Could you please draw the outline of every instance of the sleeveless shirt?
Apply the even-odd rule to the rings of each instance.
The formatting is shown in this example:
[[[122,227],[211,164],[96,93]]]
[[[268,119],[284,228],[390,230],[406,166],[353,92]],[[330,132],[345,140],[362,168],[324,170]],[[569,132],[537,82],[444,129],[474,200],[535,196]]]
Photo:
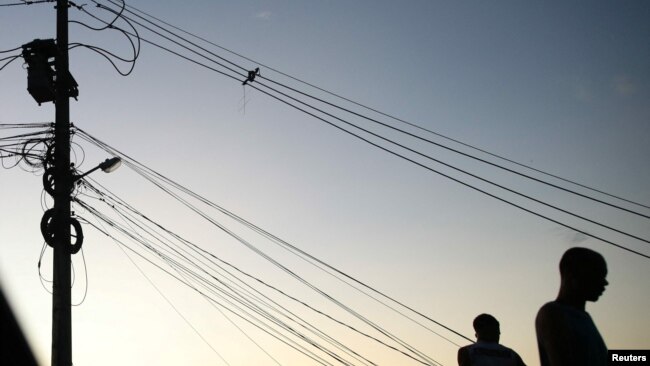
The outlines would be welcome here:
[[[479,341],[471,345],[466,346],[471,364],[473,366],[517,366],[521,364],[517,362],[520,359],[516,352],[511,349],[494,342],[487,342]]]
[[[589,314],[585,311],[580,310],[556,301],[552,301],[544,305],[544,307],[552,307],[563,315],[563,319],[566,327],[572,331],[567,337],[570,341],[570,345],[574,355],[577,359],[575,361],[575,366],[607,366],[608,362],[608,353],[607,348],[598,330]],[[552,366],[549,362],[547,358],[546,352],[542,343],[538,343],[541,361],[542,366]]]

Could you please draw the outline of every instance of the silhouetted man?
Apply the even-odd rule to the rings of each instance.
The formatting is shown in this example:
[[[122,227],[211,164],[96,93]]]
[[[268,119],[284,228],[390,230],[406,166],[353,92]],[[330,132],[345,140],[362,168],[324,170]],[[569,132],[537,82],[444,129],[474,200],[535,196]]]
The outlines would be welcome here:
[[[460,348],[458,352],[458,362],[459,366],[525,366],[524,362],[516,352],[499,344],[500,334],[500,329],[499,322],[492,315],[486,314],[481,314],[474,319],[473,324],[476,333],[477,343]]]
[[[590,316],[585,310],[586,301],[597,301],[604,291],[608,283],[606,279],[607,267],[605,259],[598,253],[590,249],[576,247],[566,251],[560,261],[561,286],[556,300],[546,304],[539,310],[536,320],[536,331],[541,362],[541,366],[607,366],[607,348],[599,332]]]

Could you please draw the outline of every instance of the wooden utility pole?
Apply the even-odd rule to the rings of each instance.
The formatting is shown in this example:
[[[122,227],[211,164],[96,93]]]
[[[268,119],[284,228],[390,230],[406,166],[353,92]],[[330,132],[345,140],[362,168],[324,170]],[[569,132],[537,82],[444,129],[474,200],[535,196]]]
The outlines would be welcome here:
[[[53,274],[53,302],[52,345],[51,361],[52,366],[72,366],[71,307],[71,231],[70,227],[71,211],[70,206],[73,178],[70,162],[70,98],[68,85],[69,81],[68,38],[68,0],[57,0],[57,53],[55,61],[56,80],[55,89],[55,114],[54,177],[54,213],[51,221],[52,225],[54,243]]]

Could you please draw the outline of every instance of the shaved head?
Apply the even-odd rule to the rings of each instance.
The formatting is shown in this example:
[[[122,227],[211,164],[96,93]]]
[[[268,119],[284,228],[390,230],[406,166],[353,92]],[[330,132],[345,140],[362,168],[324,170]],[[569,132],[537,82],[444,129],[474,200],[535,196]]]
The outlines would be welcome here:
[[[606,263],[604,257],[599,253],[590,249],[581,247],[573,247],[575,248],[568,249],[561,258],[559,265],[560,272],[562,276],[573,274],[582,273],[586,270],[590,270],[595,268],[606,267]]]
[[[603,293],[608,283],[606,279],[607,273],[607,265],[603,256],[595,251],[577,246],[566,251],[562,257],[559,266],[565,295],[577,296],[587,301],[596,301]]]

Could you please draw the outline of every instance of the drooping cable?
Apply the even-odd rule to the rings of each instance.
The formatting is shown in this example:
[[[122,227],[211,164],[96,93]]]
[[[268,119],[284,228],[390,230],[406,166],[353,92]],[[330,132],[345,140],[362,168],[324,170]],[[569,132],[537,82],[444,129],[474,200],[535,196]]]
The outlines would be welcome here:
[[[403,144],[394,141],[353,123],[349,122],[320,109],[312,106],[275,89],[258,82],[257,84],[265,87],[281,95],[334,119],[347,125],[355,128],[370,135],[422,157],[481,181],[487,183],[511,193],[548,207],[552,208],[561,212],[618,233],[644,242],[650,244],[650,240],[629,233],[586,217],[561,208],[556,205],[550,204],[526,194],[521,193],[515,190],[481,177],[465,170],[444,162],[429,155],[422,153]],[[640,216],[650,218],[650,216],[632,212]],[[261,91],[257,86],[251,86],[256,90]],[[329,124],[336,127],[332,122],[324,121]],[[355,137],[359,137],[359,135],[352,133],[351,135]],[[273,96],[269,93],[264,93],[270,96]]]
[[[239,81],[244,74],[211,58],[159,32],[125,15],[121,15],[121,19],[122,18],[141,27],[154,34],[182,48],[208,60],[235,74],[240,76],[234,78]],[[145,40],[144,38],[140,37],[144,42],[148,43],[167,51],[175,54],[189,60],[189,59],[165,47],[159,45],[149,40]],[[110,11],[114,11],[114,10],[93,0],[91,1],[95,2],[99,8],[105,9]],[[246,70],[240,66],[242,70]]]
[[[397,152],[393,151],[370,140],[354,133],[296,105],[286,101],[261,89],[255,88],[259,91],[291,107],[309,115],[330,125],[367,143],[388,153],[453,181],[467,187],[519,209],[551,222],[598,240],[602,242],[616,247],[650,260],[650,255],[647,255],[604,238],[595,234],[590,233],[585,230],[579,229],[572,225],[564,223],[560,221],[532,210],[510,201],[477,187],[434,169],[415,160]]]
[[[77,47],[84,47],[97,53],[107,59],[112,66],[121,76],[129,76],[133,71],[140,52],[141,42],[139,34],[137,30],[130,21],[122,16],[125,4],[123,0],[122,7],[118,12],[112,9],[102,8],[115,16],[110,22],[102,19],[89,12],[82,6],[75,7],[82,12],[104,24],[104,27],[94,27],[82,22],[70,19],[69,23],[74,24],[78,24],[94,31],[102,31],[108,29],[116,30],[123,34],[127,39],[131,46],[133,54],[132,58],[128,59],[115,55],[115,54],[100,47],[78,43],[70,43],[69,49],[73,49]],[[118,59],[120,61],[131,64],[130,68],[126,71],[122,71],[110,57]],[[133,31],[129,33],[120,27],[114,25],[118,19],[122,19]],[[136,41],[135,43],[131,37],[135,37]]]
[[[274,358],[271,354],[250,336],[240,327],[226,314],[222,311],[220,307],[216,306],[213,302],[207,301],[212,306],[218,311],[234,326],[247,338],[259,349],[269,357],[273,362],[279,366],[281,366],[278,360]],[[97,193],[99,193],[101,197],[107,198],[109,197],[102,193],[91,185],[88,181],[91,178],[86,178],[82,183]],[[119,204],[124,204],[120,199],[113,199],[114,203]],[[152,283],[152,284],[156,288],[159,293],[161,291]],[[108,204],[103,198],[101,199],[99,199]],[[142,270],[138,267],[139,271],[142,272]],[[100,184],[93,181],[94,184]],[[130,206],[126,207],[132,209]],[[148,278],[144,273],[142,274]],[[163,293],[160,294],[165,297]],[[105,189],[104,187],[101,188]],[[203,336],[200,337],[203,338]]]
[[[6,57],[0,60],[0,61],[9,60],[6,62],[1,66],[0,67],[0,71],[1,71],[7,66],[16,60],[22,57],[22,55],[16,55],[12,56]]]
[[[258,329],[308,357],[322,365],[332,365],[306,349],[302,349],[301,346],[291,340],[284,337],[272,328],[266,328],[262,325],[258,324],[235,311],[227,307],[207,294],[196,288],[190,286],[180,278],[134,249],[115,237],[106,230],[101,228],[89,221],[84,219],[85,222],[101,233],[117,242],[119,245],[135,254],[177,281],[191,288],[207,300],[223,308],[229,312],[247,322]],[[112,227],[114,224],[96,212],[92,215]]]
[[[177,200],[239,242],[257,254],[297,280],[327,299],[376,330],[380,333],[398,343],[413,353],[418,355],[429,362],[438,363],[421,352],[411,347],[405,342],[362,315],[307,281],[297,274],[268,255],[257,248],[248,241],[244,239],[209,216],[180,197],[176,196]],[[153,184],[166,191],[159,183],[152,181]],[[174,194],[168,191],[167,194]],[[130,164],[126,162],[127,166]]]
[[[235,307],[238,311],[232,309],[208,295],[194,286],[188,284],[176,275],[163,268],[127,245],[118,240],[119,243],[123,246],[182,283],[186,285],[211,301],[240,318],[273,337],[300,352],[306,356],[323,365],[331,365],[331,363],[305,348],[276,330],[263,323],[258,323],[248,318],[252,315],[223,296],[217,296],[230,305]],[[123,229],[114,221],[101,214],[90,206],[83,203],[83,201],[77,200],[78,204],[87,209],[89,213],[98,218],[113,228],[135,241],[146,246],[149,245],[138,240],[139,239]],[[179,264],[169,258],[165,259],[164,254],[161,258],[169,265],[180,269]],[[87,222],[92,226],[109,237],[114,237],[106,231],[100,229],[95,225],[90,222]],[[153,250],[156,255],[161,257],[162,253],[149,246],[148,250]],[[312,341],[312,345],[322,350],[322,347]],[[293,330],[285,325],[284,329],[291,331]],[[276,324],[282,327],[282,322]],[[192,272],[185,272],[190,274]],[[242,311],[244,315],[240,314]]]
[[[359,357],[371,365],[376,365],[375,363],[365,358],[358,353],[343,344],[344,343],[339,342],[334,338],[319,330],[308,323],[304,322],[297,322],[298,325],[304,328],[309,328],[323,338],[329,343],[342,350],[346,353],[353,356],[359,360]],[[289,317],[290,321],[294,321],[301,318],[298,315],[285,308],[278,303],[248,285],[253,291],[261,295],[265,299],[277,307],[282,308],[282,310],[288,312],[293,318]],[[182,240],[179,236],[168,231],[158,224],[150,220],[139,212],[135,211],[134,213],[158,227],[163,229],[163,230],[177,239]],[[121,217],[135,225],[138,229],[144,229],[141,225],[117,210],[117,207],[113,206],[113,210],[118,213]],[[243,291],[260,301],[265,302],[262,299],[243,289]],[[218,282],[230,289],[233,289],[220,280],[213,278]],[[208,274],[208,272],[201,268],[202,272]],[[181,272],[178,276],[185,277]],[[186,260],[191,260],[183,256],[181,256]],[[106,194],[101,196],[107,198]],[[117,201],[118,204],[122,204],[122,202]],[[225,271],[232,276],[232,273]],[[275,310],[272,306],[270,310]],[[217,266],[223,270],[223,267]],[[406,354],[405,355],[410,357],[410,355]],[[179,253],[175,250],[174,250],[177,254]],[[339,324],[345,324],[340,322],[339,322]],[[128,222],[127,225],[131,226]],[[128,209],[132,211],[132,208]],[[333,319],[330,316],[329,319]],[[153,236],[150,232],[149,234]],[[242,283],[246,283],[242,281]]]
[[[345,108],[298,90],[294,88],[267,78],[265,78],[273,83],[299,94],[356,116],[417,139],[480,162],[528,179],[577,196],[611,207],[645,218],[650,219],[650,215],[642,213],[586,195],[582,193],[543,180],[501,165],[486,160],[436,142],[396,127]],[[332,117],[332,115],[292,97],[287,94],[270,87],[261,82],[257,82],[257,85],[261,85],[273,91],[309,107],[315,109]]]
[[[119,155],[122,156],[114,151],[111,151],[110,153],[115,155]],[[84,134],[83,132],[79,132],[79,135],[83,138],[84,138]],[[128,164],[128,159],[125,158],[125,162],[127,165],[128,166],[129,162]],[[111,150],[106,150],[109,151]]]
[[[538,203],[553,208],[562,212],[594,224],[647,243],[650,243],[648,240],[601,223],[558,207],[534,198],[529,195],[525,195],[501,185],[498,185],[492,182],[445,163],[418,152],[375,133],[369,131],[315,107],[279,91],[262,84],[264,87],[269,88],[274,92],[278,93],[284,97],[287,97],[297,102],[335,119],[371,134],[388,142],[437,162],[453,169],[460,171],[473,177],[497,186],[502,189],[514,194],[519,195]],[[603,203],[646,218],[650,218],[650,216],[646,215],[618,206],[609,204],[600,200],[596,200],[596,202]],[[297,107],[291,103],[288,103],[283,99],[268,92],[263,93],[290,106]],[[333,126],[334,124],[322,118],[316,116],[312,113],[306,113],[314,117]],[[208,57],[188,48],[184,46],[183,47],[205,58],[210,59]],[[525,175],[524,176],[540,182],[544,182],[536,178]],[[586,198],[591,198],[576,192],[570,191]],[[494,165],[494,163],[488,162],[482,159],[478,159],[489,164]],[[469,155],[453,149],[453,151],[469,156]],[[299,111],[306,112],[303,108],[296,108]],[[256,90],[263,91],[255,86],[251,86]],[[214,62],[225,68],[224,65],[212,60]],[[193,61],[198,64],[205,67],[206,65]],[[547,183],[554,187],[563,188],[558,186]],[[404,157],[400,154],[395,155],[399,157]],[[503,167],[505,169],[514,172],[513,170]],[[353,136],[360,137],[356,134],[352,133]],[[485,191],[478,189],[479,193]],[[512,205],[516,208],[520,205]],[[367,139],[361,139],[367,142]],[[346,131],[344,128],[340,130]],[[488,195],[493,197],[495,195]],[[448,176],[443,174],[447,178]]]
[[[126,11],[162,31],[181,40],[202,51],[206,52],[212,56],[217,58],[244,72],[248,71],[247,69],[227,59],[222,57],[215,53],[185,38],[180,36],[157,24],[127,9]],[[155,32],[148,27],[145,26],[140,23],[135,23],[154,33],[166,39],[172,41],[168,38],[163,36],[159,33]],[[95,0],[90,0],[97,4],[98,7],[103,8],[110,9],[100,4]],[[114,5],[115,5],[115,0],[106,0]],[[229,69],[229,71],[238,72],[232,69]],[[178,45],[181,44],[171,41]]]
[[[396,348],[382,341],[377,338],[362,332],[353,327],[338,320],[333,317],[294,297],[254,276],[249,274],[230,263],[188,241],[153,221],[148,217],[139,212],[122,200],[116,197],[112,192],[110,197],[101,192],[111,192],[93,180],[93,183],[102,187],[102,191],[94,187],[88,183],[90,189],[99,194],[106,199],[111,199],[114,203],[123,207],[134,214],[147,221],[176,239],[190,246],[196,251],[203,253],[229,267],[249,278],[277,292],[293,301],[298,303],[319,314],[362,335],[396,351],[397,351],[410,358],[411,356]],[[274,301],[263,295],[267,300]],[[280,306],[276,302],[275,305]]]
[[[20,46],[13,49],[5,50],[0,51],[0,55],[2,53],[7,53],[19,50],[23,49],[22,48],[22,46]]]
[[[138,241],[142,242],[142,240],[145,240],[142,236],[138,235]],[[214,279],[220,282],[220,281],[213,277],[213,279]],[[137,223],[136,226],[140,227]],[[102,195],[102,197],[107,197],[103,195]],[[132,221],[131,221],[132,223],[134,222]],[[92,187],[91,188],[92,190]],[[114,208],[115,210],[115,207]]]
[[[230,366],[230,363],[225,360],[225,359],[185,316],[179,310],[173,303],[160,289],[151,279],[140,267],[131,257],[124,249],[121,245],[116,245],[122,252],[126,256],[130,263],[132,263],[138,271],[156,291],[168,304],[176,313],[201,339],[205,343],[226,365]]]
[[[54,2],[57,0],[27,0],[17,3],[0,4],[0,7],[19,6],[20,5],[30,5],[34,4],[47,3]]]
[[[138,36],[139,41],[146,43],[172,54],[185,60],[203,67],[227,77],[231,78],[238,81],[240,80],[240,77],[233,76],[215,68],[195,60],[171,49],[141,36]],[[137,36],[135,34],[127,31],[125,31],[127,35],[133,36]],[[106,24],[109,22],[104,21],[99,19]]]
[[[635,205],[650,209],[650,206],[614,195],[533,167],[493,153],[417,125],[367,106],[299,79],[219,45],[195,34],[184,30],[128,4],[127,8],[134,10],[142,15],[227,52],[303,84],[325,93],[396,121],[480,152],[510,163],[553,178]],[[639,213],[557,185],[476,157],[422,137],[397,128],[361,114],[339,106],[268,78],[260,75],[260,77],[285,88],[336,108],[416,138],[493,166],[555,188],[613,207],[648,218],[650,217]],[[212,55],[234,66],[244,69],[244,68],[170,31],[148,19],[147,22]],[[129,13],[136,15],[135,13],[127,9]],[[114,0],[107,0],[116,5]],[[141,16],[137,17],[147,20]]]

